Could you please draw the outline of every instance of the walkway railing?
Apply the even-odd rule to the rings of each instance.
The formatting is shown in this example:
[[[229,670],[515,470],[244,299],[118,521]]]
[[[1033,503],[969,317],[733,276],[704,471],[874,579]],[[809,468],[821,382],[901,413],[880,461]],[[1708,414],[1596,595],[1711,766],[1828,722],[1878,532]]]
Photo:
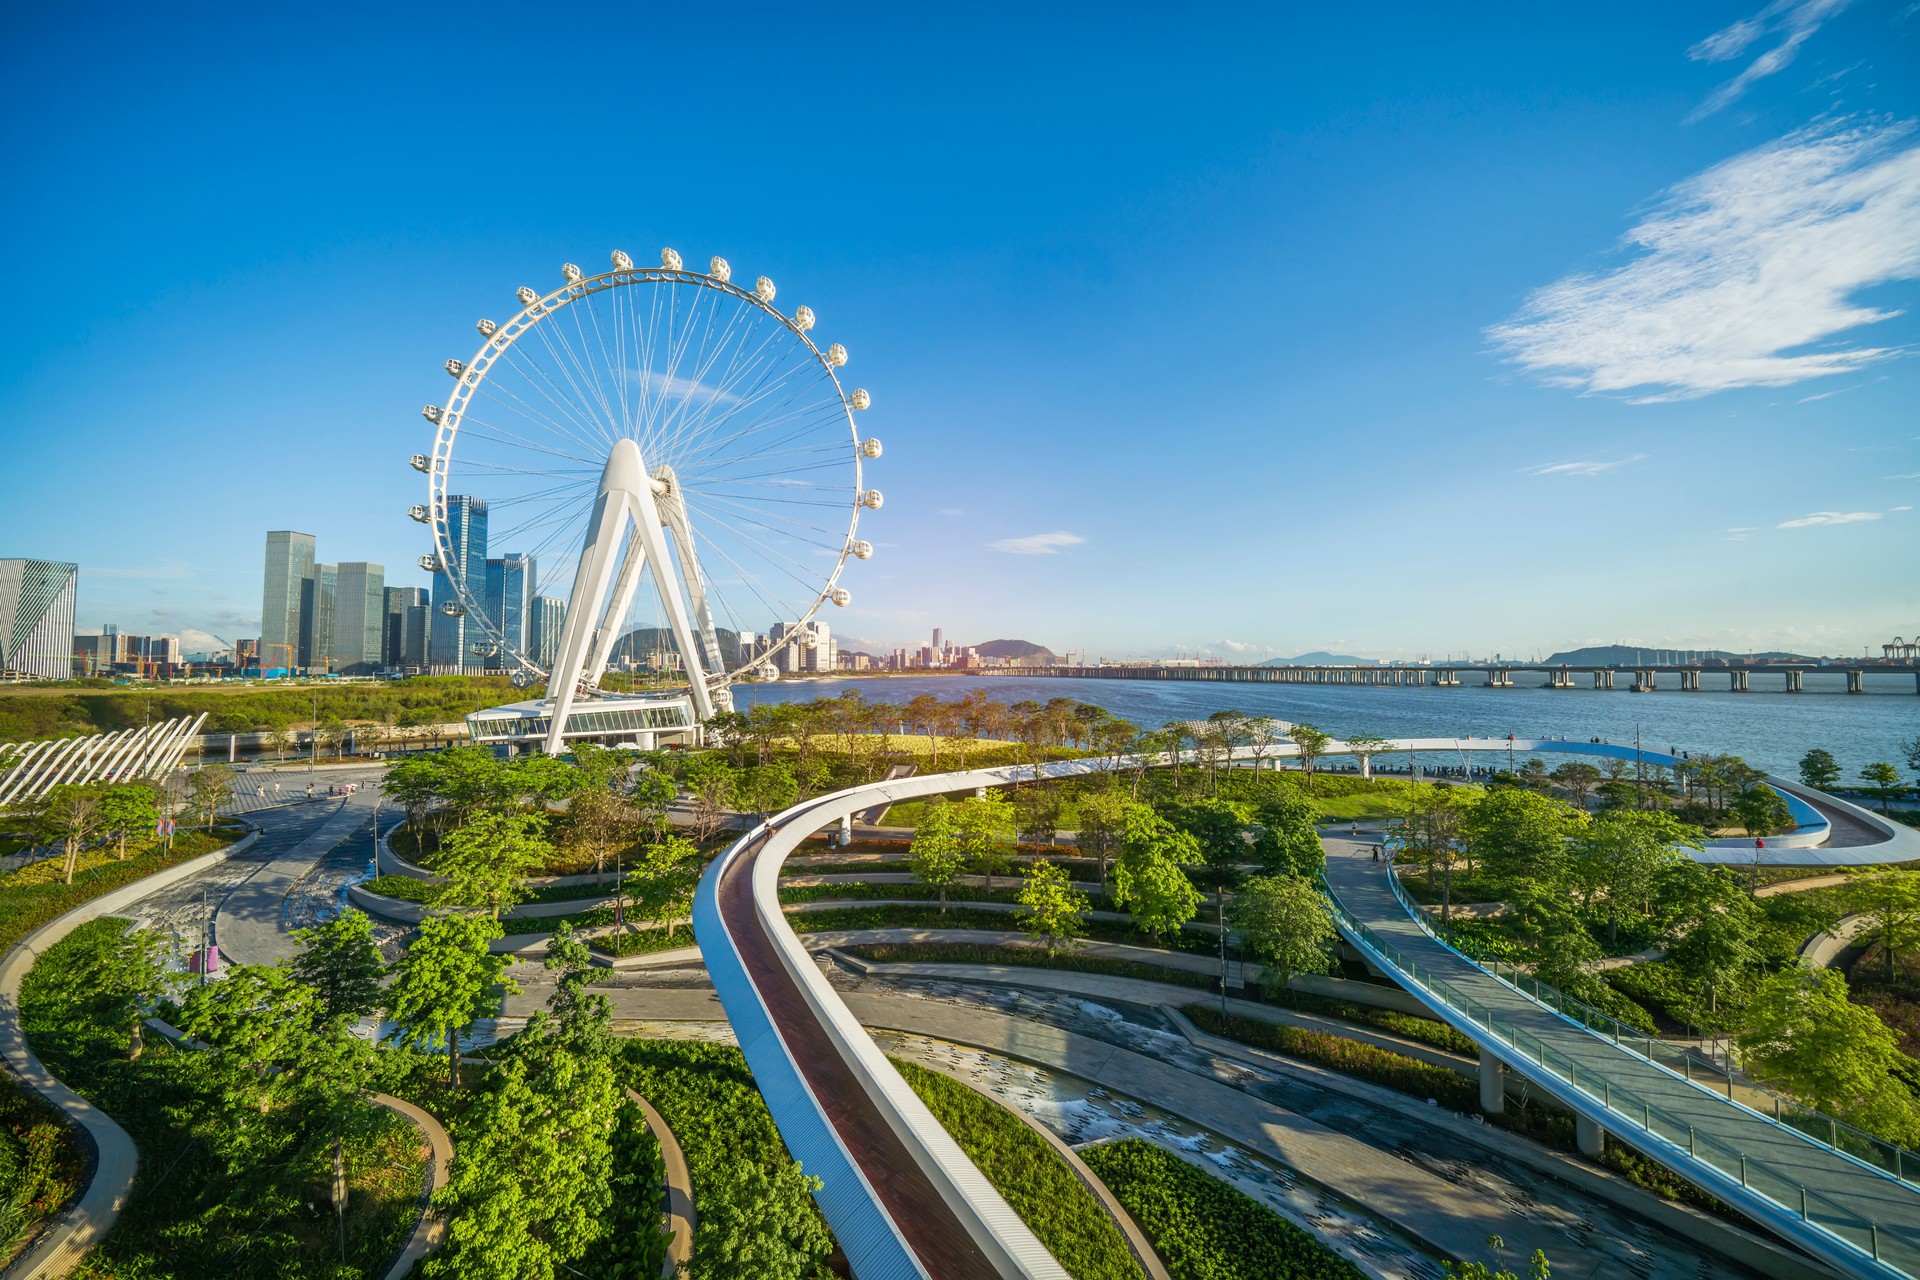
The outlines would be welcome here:
[[[1407,955],[1347,910],[1323,880],[1322,887],[1335,917],[1346,931],[1402,976],[1412,980],[1472,1027],[1513,1050],[1517,1065],[1530,1063],[1594,1101],[1613,1118],[1613,1127],[1622,1132],[1635,1129],[1713,1169],[1743,1189],[1755,1193],[1879,1263],[1920,1277],[1920,1234],[1886,1224],[1807,1185],[1791,1169],[1697,1132],[1685,1119],[1627,1087],[1574,1062],[1441,975]],[[1920,1168],[1911,1155],[1865,1135],[1870,1150],[1885,1149],[1892,1165],[1867,1160],[1843,1146],[1823,1142],[1795,1126],[1781,1126],[1817,1145],[1828,1146],[1893,1179],[1902,1167]],[[1450,952],[1488,976],[1598,1035],[1595,1027],[1449,948]],[[1675,1048],[1636,1032],[1631,1037],[1648,1049],[1639,1053],[1628,1039],[1617,1040],[1619,1047],[1671,1071],[1654,1053]],[[1536,983],[1566,1005],[1590,1011],[1619,1029],[1622,1023]],[[1395,883],[1396,894],[1413,909],[1415,920],[1431,934],[1419,910]]]
[[[1760,1095],[1767,1105],[1757,1108],[1735,1097],[1735,1074],[1681,1046],[1652,1036],[1608,1013],[1540,981],[1511,962],[1480,959],[1458,948],[1443,931],[1434,928],[1423,906],[1407,893],[1398,875],[1390,872],[1389,881],[1396,897],[1420,927],[1442,945],[1487,974],[1565,1018],[1715,1096],[1792,1130],[1799,1136],[1864,1163],[1907,1184],[1920,1188],[1920,1155],[1796,1101],[1751,1078],[1737,1079],[1741,1089]]]

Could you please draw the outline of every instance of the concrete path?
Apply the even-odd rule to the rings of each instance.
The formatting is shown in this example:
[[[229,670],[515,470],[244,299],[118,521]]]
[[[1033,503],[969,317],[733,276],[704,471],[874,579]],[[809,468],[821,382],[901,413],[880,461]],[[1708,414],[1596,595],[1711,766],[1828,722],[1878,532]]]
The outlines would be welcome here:
[[[1864,1276],[1920,1273],[1920,1188],[1900,1182],[1690,1082],[1527,998],[1436,940],[1419,925],[1393,893],[1382,865],[1371,861],[1369,845],[1341,839],[1328,840],[1328,883],[1346,911],[1399,954],[1399,966],[1418,966],[1419,976],[1408,989],[1428,991],[1438,1012],[1583,1116],[1744,1211],[1845,1273]],[[1490,1011],[1504,1028],[1496,1035],[1480,1025]],[[1537,1064],[1540,1054],[1552,1056],[1552,1070]],[[1509,1040],[1517,1033],[1528,1048],[1518,1051]],[[1435,982],[1447,983],[1452,991],[1435,995]],[[1578,1072],[1579,1088],[1566,1081],[1569,1071]]]
[[[89,1182],[77,1201],[49,1225],[37,1242],[16,1259],[10,1270],[25,1280],[48,1280],[69,1274],[111,1229],[125,1203],[138,1167],[138,1152],[130,1136],[109,1116],[55,1078],[31,1049],[21,1025],[19,1002],[22,983],[38,958],[85,922],[120,913],[145,895],[191,878],[247,850],[257,838],[249,835],[227,848],[184,863],[93,899],[26,936],[0,959],[0,1058],[18,1079],[41,1096],[84,1133],[95,1157]]]
[[[323,858],[356,833],[364,834],[371,817],[378,792],[367,785],[350,797],[313,802],[334,805],[334,812],[312,833],[278,854],[227,895],[215,914],[215,937],[225,957],[232,962],[271,964],[292,958],[298,948],[283,919],[283,911],[296,885]]]
[[[430,1150],[430,1166],[427,1193],[428,1197],[445,1187],[450,1174],[454,1148],[446,1129],[434,1116],[413,1104],[387,1094],[373,1094],[372,1101],[399,1114],[413,1123],[427,1142]],[[429,1203],[399,1256],[386,1273],[386,1280],[404,1280],[419,1259],[438,1246],[444,1238],[446,1221]]]
[[[664,1173],[664,1194],[663,1219],[671,1238],[660,1270],[663,1280],[671,1280],[691,1258],[697,1217],[690,1171],[681,1147],[667,1122],[648,1101],[633,1089],[627,1088],[624,1093],[640,1110],[647,1126],[659,1145]]]

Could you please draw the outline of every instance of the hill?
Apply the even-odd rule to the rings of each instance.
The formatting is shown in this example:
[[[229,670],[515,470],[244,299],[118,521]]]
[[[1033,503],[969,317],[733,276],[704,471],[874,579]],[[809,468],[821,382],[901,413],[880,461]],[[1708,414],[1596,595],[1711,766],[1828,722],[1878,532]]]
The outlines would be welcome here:
[[[1812,658],[1779,651],[1744,653],[1716,650],[1689,650],[1615,644],[1599,646],[1589,646],[1553,654],[1544,660],[1544,665],[1604,665],[1629,666],[1643,662],[1671,663],[1677,661],[1703,660],[1708,661],[1733,660],[1817,661]]]
[[[656,627],[643,627],[627,632],[614,644],[609,660],[616,662],[625,659],[641,663],[657,650],[677,652],[677,646],[670,630]],[[730,669],[738,666],[740,651],[737,633],[723,628],[716,628],[716,637],[724,661]]]
[[[1276,658],[1267,660],[1257,665],[1268,666],[1288,666],[1299,665],[1322,666],[1362,666],[1379,665],[1378,660],[1348,655],[1338,655],[1325,651],[1315,651],[1290,658]]]
[[[1051,658],[1055,656],[1049,648],[1026,641],[1017,639],[996,639],[972,646],[981,656],[1014,660],[1038,657]]]

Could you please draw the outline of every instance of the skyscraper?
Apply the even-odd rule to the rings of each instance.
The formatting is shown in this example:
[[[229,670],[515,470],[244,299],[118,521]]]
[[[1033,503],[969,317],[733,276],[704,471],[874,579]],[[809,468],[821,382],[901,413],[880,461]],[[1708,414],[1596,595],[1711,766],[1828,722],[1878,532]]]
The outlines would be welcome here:
[[[300,664],[305,667],[331,670],[331,664],[335,606],[338,571],[335,565],[315,564],[310,575],[302,585],[302,602],[300,644]]]
[[[315,540],[312,534],[290,531],[269,531],[266,536],[265,566],[260,639],[264,667],[293,666],[303,661],[303,592],[314,571]]]
[[[549,666],[557,659],[568,608],[567,602],[558,598],[535,595],[530,601],[528,611],[527,641],[529,646],[528,656],[534,661]]]
[[[534,558],[508,552],[500,558],[489,558],[486,562],[486,602],[488,613],[510,647],[524,654],[529,640],[526,625],[528,608],[537,575]],[[502,654],[488,655],[486,666],[496,669],[506,665]]]
[[[424,587],[385,588],[383,593],[385,610],[385,638],[383,646],[383,661],[388,667],[425,669],[427,662],[427,641],[429,608],[429,593]]]
[[[445,566],[433,576],[430,645],[430,663],[433,668],[456,672],[468,666],[479,666],[482,659],[472,654],[469,647],[485,633],[464,616],[464,607]],[[469,496],[449,495],[446,513],[452,555],[461,569],[463,580],[470,584],[484,584],[486,575],[487,526],[487,502]]]
[[[366,562],[343,562],[337,566],[330,651],[331,669],[338,672],[361,675],[373,673],[381,663],[385,629],[384,568],[381,564]]]
[[[0,674],[55,680],[71,679],[73,667],[74,631],[78,565],[70,562],[51,562],[27,559],[0,559]]]

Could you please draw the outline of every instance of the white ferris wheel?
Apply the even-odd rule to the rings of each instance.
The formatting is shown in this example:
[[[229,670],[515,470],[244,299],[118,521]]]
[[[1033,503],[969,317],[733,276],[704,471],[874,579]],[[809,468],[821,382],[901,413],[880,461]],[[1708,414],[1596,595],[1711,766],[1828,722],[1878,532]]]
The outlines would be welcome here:
[[[879,440],[861,438],[853,416],[872,403],[867,390],[842,388],[845,347],[816,344],[812,309],[777,310],[774,282],[763,276],[744,289],[718,256],[702,274],[667,248],[658,268],[636,267],[625,252],[612,253],[612,270],[591,277],[569,263],[557,290],[518,289],[519,311],[502,323],[478,321],[483,344],[470,360],[445,362],[455,386],[446,404],[422,410],[437,429],[432,452],[411,459],[428,478],[430,500],[409,513],[433,529],[435,551],[421,566],[444,574],[454,597],[436,603],[444,615],[462,620],[463,664],[485,663],[511,672],[517,685],[547,682],[554,751],[576,699],[596,697],[609,662],[631,653],[633,634],[671,640],[687,676],[694,712],[701,720],[730,705],[729,682],[766,665],[769,652],[742,646],[742,635],[797,637],[826,604],[846,606],[851,595],[838,584],[848,558],[867,559],[873,547],[856,536],[861,512],[882,506],[881,493],[865,486],[862,463],[881,456]],[[487,582],[486,558],[509,558],[527,575],[512,597],[566,600],[565,628],[543,642]]]

